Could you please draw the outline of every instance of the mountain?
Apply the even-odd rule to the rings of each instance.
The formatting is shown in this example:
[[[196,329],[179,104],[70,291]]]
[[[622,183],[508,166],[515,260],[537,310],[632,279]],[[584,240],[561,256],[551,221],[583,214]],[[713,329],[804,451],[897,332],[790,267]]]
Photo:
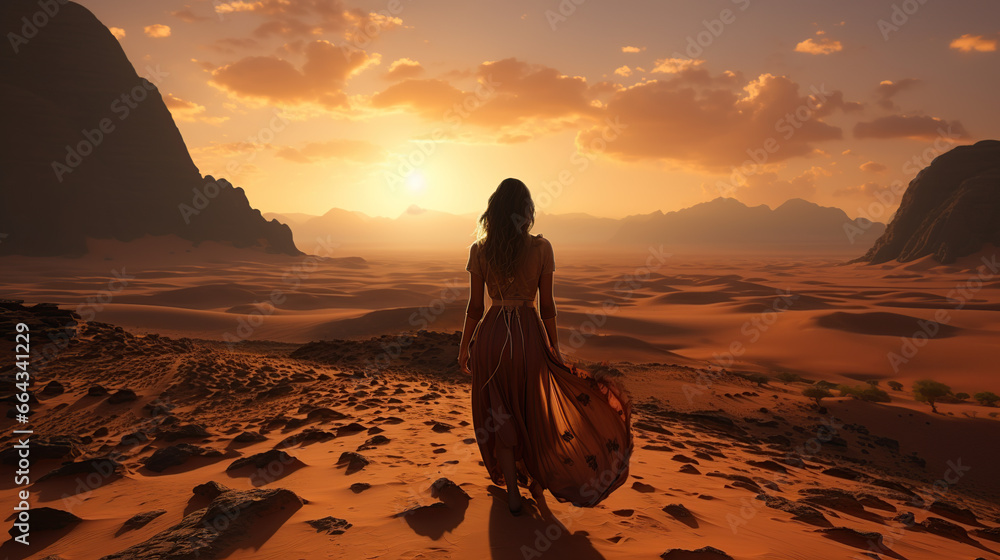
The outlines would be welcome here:
[[[559,246],[609,246],[661,244],[720,250],[758,248],[766,249],[849,250],[869,246],[886,228],[881,222],[861,227],[838,208],[824,207],[799,199],[792,199],[773,210],[764,205],[749,207],[730,197],[718,199],[666,214],[660,211],[617,219],[597,217],[581,213],[554,214],[537,211],[533,232],[540,233]],[[265,214],[269,217],[288,219],[297,243],[305,247],[313,240],[329,236],[345,246],[425,248],[454,246],[471,242],[477,218],[474,214],[458,215],[412,207],[396,218],[371,217],[359,212],[335,208],[321,216]]]
[[[904,262],[930,255],[939,262],[946,263],[978,251],[986,244],[1000,246],[1000,140],[984,140],[971,145],[959,146],[937,157],[910,182],[900,202],[900,206],[885,232],[859,261],[877,263],[893,260]]]
[[[241,247],[255,247],[271,252],[299,255],[288,226],[275,221],[267,221],[251,206],[243,190],[222,179],[200,175],[154,82],[170,79],[168,74],[154,67],[144,69],[150,80],[139,77],[113,34],[88,10],[70,1],[4,0],[0,7],[0,28],[7,44],[0,51],[0,112],[5,130],[0,145],[0,227],[5,235],[0,242],[0,254],[47,255],[78,255],[86,252],[86,238],[131,240],[147,235],[176,235],[191,242],[218,241]]]
[[[775,249],[848,250],[859,247],[868,247],[885,229],[884,223],[864,223],[850,219],[840,208],[825,207],[800,199],[790,199],[773,210],[765,205],[749,207],[734,198],[719,198],[666,214],[659,212],[623,218],[621,226],[610,241],[620,244],[664,244],[670,246],[683,246],[728,249]]]

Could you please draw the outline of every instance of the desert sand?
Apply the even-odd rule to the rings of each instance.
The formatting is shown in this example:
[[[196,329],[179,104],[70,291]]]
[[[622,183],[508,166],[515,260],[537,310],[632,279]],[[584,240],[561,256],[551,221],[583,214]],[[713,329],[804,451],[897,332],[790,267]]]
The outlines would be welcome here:
[[[469,383],[454,364],[468,290],[465,252],[338,254],[318,259],[240,252],[207,243],[190,250],[175,239],[148,239],[135,243],[93,242],[91,255],[77,260],[5,257],[2,296],[25,301],[6,304],[3,319],[63,325],[67,314],[35,303],[50,302],[81,317],[68,327],[77,342],[32,341],[46,363],[37,371],[32,478],[33,508],[48,507],[74,515],[59,529],[33,531],[29,558],[216,558],[640,558],[831,559],[854,558],[1000,558],[1000,485],[996,477],[1000,424],[993,409],[972,403],[938,404],[939,415],[905,391],[890,391],[890,404],[829,397],[820,409],[800,394],[806,383],[775,378],[782,373],[835,383],[888,382],[931,378],[968,393],[999,390],[993,353],[1000,324],[1000,282],[984,263],[995,262],[989,250],[946,267],[926,261],[880,265],[844,265],[847,258],[758,255],[698,257],[647,250],[626,254],[556,253],[556,296],[563,353],[582,368],[621,376],[633,396],[636,443],[629,482],[596,508],[582,509],[537,495],[527,515],[513,519],[481,466],[469,409]],[[12,476],[0,481],[0,501],[15,502]],[[26,549],[7,540],[0,554],[19,559]],[[902,353],[907,341],[921,344],[909,358]],[[926,326],[937,334],[925,343],[918,333]],[[895,370],[887,354],[903,355]],[[14,420],[4,418],[3,434],[9,434]]]

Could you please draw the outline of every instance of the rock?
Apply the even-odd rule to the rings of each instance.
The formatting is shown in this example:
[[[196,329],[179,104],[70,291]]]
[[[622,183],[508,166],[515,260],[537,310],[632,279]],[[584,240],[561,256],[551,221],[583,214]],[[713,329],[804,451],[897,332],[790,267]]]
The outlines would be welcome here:
[[[779,464],[772,460],[757,461],[755,460],[748,460],[746,464],[760,468],[771,471],[787,474],[787,469],[783,466]]]
[[[719,549],[710,546],[707,546],[694,550],[681,549],[677,548],[668,550],[661,554],[660,558],[666,560],[734,560],[731,556]]]
[[[858,514],[864,512],[864,508],[858,500],[851,492],[835,488],[808,488],[806,489],[800,489],[799,493],[803,495],[802,501],[813,505],[817,505],[840,511]]]
[[[968,525],[980,525],[977,516],[970,509],[961,507],[950,502],[940,500],[936,500],[929,506],[929,511],[937,514]]]
[[[110,404],[119,404],[134,401],[138,399],[138,395],[131,389],[120,389],[109,396],[107,402]]]
[[[266,437],[258,432],[245,431],[232,439],[236,443],[253,443],[263,441],[267,439]]]
[[[319,421],[340,420],[348,417],[347,415],[329,408],[317,408],[307,413],[307,419],[311,421]]]
[[[373,436],[375,437],[370,438],[363,444],[357,448],[357,451],[362,451],[372,449],[379,445],[383,445],[389,443],[390,439],[384,436],[380,435]]]
[[[119,534],[144,527],[146,525],[154,519],[166,513],[166,510],[159,509],[141,513],[135,515],[124,522],[118,533]]]
[[[348,528],[352,527],[352,524],[343,519],[332,517],[326,517],[321,519],[305,521],[319,532],[325,532],[332,535],[336,535],[343,534]]]
[[[972,145],[958,146],[936,158],[911,181],[890,224],[871,249],[856,261],[876,264],[894,260],[904,263],[930,254],[940,263],[949,263],[960,257],[977,252],[986,244],[1000,246],[1000,220],[995,219],[1000,213],[1000,190],[997,186],[1000,175],[1000,140],[983,140]]]
[[[337,461],[337,465],[347,464],[345,474],[352,474],[361,470],[371,462],[361,454],[354,452],[343,452]]]
[[[213,500],[220,495],[233,489],[214,481],[210,481],[197,486],[192,490],[195,495],[209,500]]]
[[[336,434],[317,428],[309,428],[297,434],[295,434],[284,439],[275,446],[275,448],[288,448],[309,443],[327,441],[336,438]]]
[[[437,433],[443,433],[451,431],[455,427],[449,424],[440,422],[434,422],[431,429]]]
[[[110,456],[84,459],[78,461],[65,463],[39,478],[37,482],[42,482],[53,478],[73,476],[97,474],[101,480],[106,481],[119,477],[124,471],[124,467],[116,460]]]
[[[653,486],[637,481],[633,483],[631,488],[641,493],[651,493],[655,491],[655,489]]]
[[[686,456],[682,454],[677,454],[672,457],[673,461],[698,465],[699,463],[697,460]]]
[[[337,428],[336,433],[336,437],[342,437],[348,435],[359,433],[368,430],[364,426],[358,423],[354,422]]]
[[[304,501],[288,489],[273,489],[229,490],[218,495],[204,508],[193,511],[184,517],[181,522],[159,533],[150,539],[119,552],[103,557],[102,560],[139,560],[155,558],[163,560],[175,560],[201,558],[225,558],[238,547],[245,544],[247,536],[257,533],[269,534],[274,528],[273,516],[278,515],[286,518],[303,506]]]
[[[359,482],[358,483],[354,483],[348,488],[354,493],[358,494],[370,488],[371,484]]]
[[[990,540],[997,542],[1000,542],[1000,527],[991,527],[993,528],[978,529],[974,530],[974,534],[982,538]]]
[[[688,464],[683,464],[678,470],[678,472],[689,474],[702,474],[694,465]]]
[[[108,395],[108,390],[104,387],[100,385],[94,385],[89,388],[86,394],[87,397],[99,397]]]
[[[466,491],[452,481],[446,478],[439,478],[430,487],[431,496],[440,500],[450,506],[460,505],[468,502],[471,498]]]
[[[860,548],[869,549],[873,546],[880,550],[883,546],[883,536],[877,532],[871,532],[861,531],[846,527],[832,527],[828,528],[818,529],[816,531],[831,539]]]
[[[181,443],[156,450],[151,456],[145,459],[143,463],[146,468],[155,472],[162,472],[168,468],[175,466],[179,466],[183,464],[193,457],[204,457],[208,458],[217,457],[222,457],[223,453],[218,450],[210,448],[198,446],[186,443]]]
[[[899,513],[892,518],[894,522],[895,521],[900,523],[904,526],[908,528],[915,525],[915,517],[914,513],[905,511]]]
[[[82,521],[82,519],[71,513],[61,510],[49,507],[40,507],[36,508],[32,508],[27,511],[29,525],[31,533],[43,531],[59,530]],[[8,532],[12,537],[22,534],[18,529],[12,526]]]
[[[56,380],[52,380],[44,386],[40,393],[43,396],[50,397],[59,395],[65,392],[65,388],[63,384]]]
[[[929,517],[922,521],[919,525],[929,532],[935,534],[960,541],[968,539],[967,531],[962,527],[952,522],[945,519],[934,517]]]
[[[60,459],[78,457],[82,452],[80,439],[73,436],[54,436],[46,439],[31,440],[30,445],[31,460],[36,461],[44,459]],[[16,465],[19,459],[18,450],[11,445],[5,445],[0,454],[0,463],[12,466]]]
[[[185,425],[173,426],[160,430],[157,434],[157,439],[163,439],[164,441],[171,442],[181,439],[195,438],[200,439],[206,438],[210,435],[203,426],[196,424],[187,424]]]
[[[830,527],[830,523],[821,512],[810,506],[791,501],[783,497],[761,493],[756,498],[764,501],[766,506],[775,509],[791,513],[793,519],[819,526],[823,526]]]
[[[682,504],[670,504],[663,507],[661,510],[678,519],[689,519],[695,516]]]
[[[238,459],[229,465],[226,470],[230,471],[242,469],[248,467],[253,467],[259,469],[263,469],[276,462],[287,465],[298,460],[281,449],[273,449]]]

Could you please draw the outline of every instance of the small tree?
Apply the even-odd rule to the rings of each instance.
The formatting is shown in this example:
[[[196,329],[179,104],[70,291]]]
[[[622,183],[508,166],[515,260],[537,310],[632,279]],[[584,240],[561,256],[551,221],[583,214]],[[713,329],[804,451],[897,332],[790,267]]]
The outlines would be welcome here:
[[[890,381],[889,380],[888,385],[892,390],[897,391],[901,391],[903,387],[903,384],[897,381]]]
[[[821,400],[824,398],[831,397],[832,393],[827,389],[823,387],[818,387],[814,385],[814,386],[807,387],[802,390],[802,395],[815,401],[817,407],[821,406]]]
[[[955,394],[955,398],[961,401],[969,400],[970,396],[970,395],[964,392],[960,392]]]
[[[976,393],[973,397],[974,399],[984,406],[996,406],[999,401],[1000,403],[1000,397],[993,392],[985,391]]]
[[[932,407],[932,412],[937,413],[937,411],[935,403],[942,397],[949,395],[951,391],[950,387],[942,383],[930,380],[918,380],[913,385],[913,393],[917,401],[927,403]]]
[[[879,381],[876,379],[871,379],[866,382],[873,388],[877,387],[879,385]]]
[[[821,380],[816,382],[815,381],[815,386],[820,387],[827,389],[832,389],[837,387],[837,384],[829,382],[830,381]]]

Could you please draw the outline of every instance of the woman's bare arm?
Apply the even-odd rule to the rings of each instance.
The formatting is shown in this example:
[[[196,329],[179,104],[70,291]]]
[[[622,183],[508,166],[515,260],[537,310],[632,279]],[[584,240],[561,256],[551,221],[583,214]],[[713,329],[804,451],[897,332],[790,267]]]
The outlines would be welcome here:
[[[470,295],[467,307],[466,320],[460,345],[458,361],[461,369],[467,374],[472,372],[468,367],[469,351],[472,336],[475,329],[483,315],[485,310],[484,297],[484,279],[477,274],[470,272]]]
[[[557,357],[561,359],[561,355],[559,347],[556,319],[557,314],[553,294],[553,273],[549,272],[540,276],[538,288],[539,290],[539,312],[544,324],[550,345]]]

